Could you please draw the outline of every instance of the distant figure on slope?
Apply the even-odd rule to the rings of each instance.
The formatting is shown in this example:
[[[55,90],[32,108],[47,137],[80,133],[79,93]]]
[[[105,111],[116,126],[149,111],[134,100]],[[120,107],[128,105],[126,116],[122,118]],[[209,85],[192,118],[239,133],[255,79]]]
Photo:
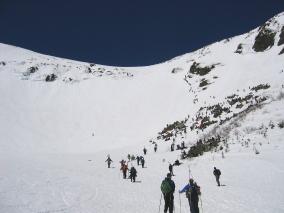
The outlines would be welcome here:
[[[171,151],[174,151],[174,146],[175,146],[173,142],[171,145]]]
[[[125,179],[126,179],[128,168],[127,164],[123,164],[123,165],[120,170],[122,170],[124,180]]]
[[[137,174],[137,170],[132,166],[130,170],[130,176],[131,182],[135,182],[135,181]]]
[[[167,176],[162,182],[160,187],[164,198],[165,203],[164,208],[164,213],[166,213],[168,210],[169,208],[169,213],[173,213],[174,205],[174,197],[175,185],[174,181],[171,180],[171,174],[169,173],[168,172]]]
[[[216,179],[217,185],[220,186],[220,182],[219,178],[220,180],[221,171],[215,167],[214,166],[214,170],[213,173]]]
[[[173,165],[174,166],[178,166],[182,164],[178,159],[176,160],[175,161]]]
[[[147,150],[144,146],[143,151],[144,155],[146,155],[147,151]]]
[[[170,162],[169,167],[169,173],[172,175],[170,176],[174,176],[173,171],[173,166]]]
[[[110,157],[109,154],[105,162],[107,162],[108,166],[109,169],[110,167],[111,162],[113,162]]]
[[[128,162],[131,160],[131,155],[129,153],[127,156]]]
[[[139,166],[140,160],[140,156],[138,156],[136,157],[137,163],[138,167]]]
[[[157,144],[155,144],[154,147],[154,152],[158,151],[157,150]]]
[[[143,168],[144,168],[145,160],[143,156],[142,155],[140,159],[142,167]]]
[[[124,159],[123,158],[120,162],[121,166],[121,169],[125,163],[126,163]]]
[[[199,209],[198,205],[200,192],[200,187],[195,183],[194,183],[193,179],[190,179],[188,184],[181,190],[178,192],[181,193],[186,192],[186,196],[188,199],[189,204],[190,208],[190,212],[193,213],[199,213]]]

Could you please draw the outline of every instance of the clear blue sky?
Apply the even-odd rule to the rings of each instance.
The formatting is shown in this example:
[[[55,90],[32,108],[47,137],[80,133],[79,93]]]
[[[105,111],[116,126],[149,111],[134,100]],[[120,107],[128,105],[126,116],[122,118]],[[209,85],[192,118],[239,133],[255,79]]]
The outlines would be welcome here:
[[[239,0],[235,1],[213,0],[127,0],[78,0],[0,0],[0,42],[18,46],[38,52],[59,57],[108,65],[127,66],[134,66],[155,64],[197,49],[219,40],[244,33],[260,25],[276,14],[284,11],[284,0]]]

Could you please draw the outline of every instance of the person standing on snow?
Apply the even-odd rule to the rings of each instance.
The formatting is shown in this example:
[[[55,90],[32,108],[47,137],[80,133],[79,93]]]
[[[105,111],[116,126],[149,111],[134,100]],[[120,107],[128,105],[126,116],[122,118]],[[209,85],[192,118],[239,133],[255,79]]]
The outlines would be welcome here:
[[[175,184],[173,180],[171,180],[171,174],[169,173],[168,172],[167,176],[162,182],[160,187],[164,198],[165,203],[164,208],[164,213],[166,213],[169,209],[169,213],[173,213],[174,205],[174,198]]]
[[[173,166],[170,162],[169,167],[169,171],[172,177],[173,175],[174,177],[173,170]]]
[[[130,170],[130,176],[131,182],[135,182],[135,181],[137,174],[137,170],[132,166]]]
[[[189,204],[190,208],[190,212],[193,213],[199,213],[199,209],[198,205],[200,192],[200,188],[196,183],[195,184],[193,179],[190,179],[188,184],[181,190],[178,192],[181,193],[186,192],[186,196],[188,199]]]
[[[138,156],[136,157],[137,163],[138,167],[139,166],[140,160],[140,156]]]
[[[127,164],[123,164],[123,165],[120,170],[122,170],[124,180],[125,179],[126,179],[128,168]]]
[[[144,155],[146,155],[147,151],[147,150],[144,146],[143,151]]]
[[[221,171],[215,167],[214,166],[214,170],[213,173],[216,179],[217,185],[220,186],[220,182],[219,178],[220,180]]]
[[[157,144],[155,144],[154,147],[154,152],[158,151],[157,150]]]
[[[144,157],[141,156],[140,162],[141,161],[142,168],[144,168],[145,161]]]
[[[111,162],[113,162],[108,154],[108,157],[105,162],[107,162],[108,166],[109,169],[110,167]]]

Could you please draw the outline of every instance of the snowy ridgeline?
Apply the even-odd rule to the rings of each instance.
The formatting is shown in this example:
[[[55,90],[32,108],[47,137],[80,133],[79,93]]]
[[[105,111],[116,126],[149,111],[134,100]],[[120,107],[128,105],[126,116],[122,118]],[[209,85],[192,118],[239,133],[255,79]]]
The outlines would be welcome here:
[[[264,25],[245,34],[218,42],[191,53],[180,56],[164,63],[146,67],[112,67],[57,58],[6,45],[0,43],[0,153],[0,212],[16,213],[29,212],[45,213],[58,212],[74,213],[81,212],[158,212],[161,198],[160,185],[168,170],[168,162],[172,163],[183,155],[182,165],[174,168],[176,188],[181,189],[188,181],[188,169],[190,165],[192,176],[201,187],[201,196],[200,209],[204,212],[264,212],[284,212],[284,188],[282,182],[284,174],[283,160],[284,112],[284,62],[283,58],[284,38],[284,14],[282,13],[267,21]],[[144,145],[149,151],[145,158],[145,168],[137,167],[135,161],[128,163],[135,166],[138,172],[136,184],[122,178],[119,161],[128,154],[141,155]],[[185,197],[175,193],[175,212],[189,212],[188,202]],[[212,172],[214,166],[222,169],[221,187],[217,187]],[[107,154],[111,154],[113,168],[107,169],[105,162]],[[181,151],[175,148],[183,142],[187,147]],[[153,150],[154,144],[159,146],[156,154]],[[174,144],[174,151],[170,151],[170,145]]]

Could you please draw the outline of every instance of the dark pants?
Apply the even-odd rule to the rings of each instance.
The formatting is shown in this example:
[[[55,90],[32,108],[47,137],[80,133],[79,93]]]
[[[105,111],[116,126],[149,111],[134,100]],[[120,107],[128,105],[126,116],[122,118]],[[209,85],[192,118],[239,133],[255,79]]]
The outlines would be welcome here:
[[[194,201],[190,201],[190,199],[188,199],[190,208],[190,212],[193,213],[199,213],[198,200]]]
[[[169,208],[169,213],[173,213],[174,202],[174,198],[173,194],[164,194],[164,198],[165,204],[164,209],[164,213],[166,213]]]
[[[126,173],[128,172],[124,171],[123,172],[123,178],[126,179]]]
[[[135,182],[136,176],[131,175],[130,177],[131,181],[131,182]]]
[[[219,182],[220,176],[216,175],[215,178],[216,176],[216,181],[218,185],[219,187],[220,185],[220,180]]]
[[[110,168],[110,163],[111,165],[110,161],[108,164],[108,168]]]

